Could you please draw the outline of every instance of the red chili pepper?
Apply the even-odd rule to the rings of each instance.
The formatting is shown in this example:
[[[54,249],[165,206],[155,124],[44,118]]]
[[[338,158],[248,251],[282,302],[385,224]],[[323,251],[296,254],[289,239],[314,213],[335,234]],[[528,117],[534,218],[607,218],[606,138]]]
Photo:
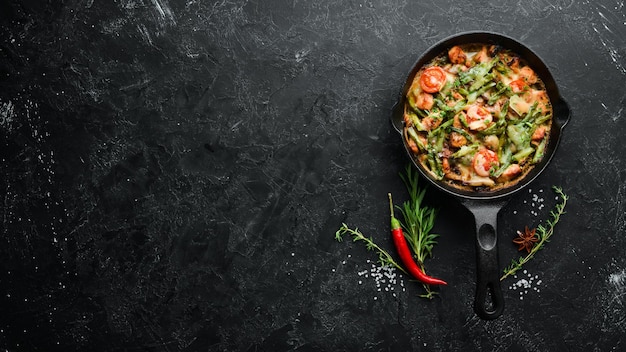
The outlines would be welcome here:
[[[391,215],[391,231],[393,240],[397,251],[400,257],[402,262],[409,273],[418,280],[423,283],[429,285],[447,285],[447,283],[443,280],[426,275],[420,268],[413,259],[412,255],[405,238],[403,232],[400,222],[394,217],[392,197],[389,192],[389,196]]]

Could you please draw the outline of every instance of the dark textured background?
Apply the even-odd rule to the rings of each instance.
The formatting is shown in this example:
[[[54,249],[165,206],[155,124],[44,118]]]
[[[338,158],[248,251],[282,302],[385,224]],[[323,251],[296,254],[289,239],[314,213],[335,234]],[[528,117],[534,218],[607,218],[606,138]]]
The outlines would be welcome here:
[[[626,9],[622,0],[582,1],[299,1],[101,0],[1,1],[0,5],[0,193],[0,351],[450,351],[626,351],[626,345],[626,53]],[[527,272],[504,281],[505,315],[494,321],[479,320],[472,311],[475,277],[472,218],[462,206],[432,189],[427,200],[440,209],[435,230],[442,235],[427,267],[450,283],[432,302],[418,297],[422,287],[400,275],[381,283],[375,255],[359,243],[334,241],[334,234],[342,222],[360,229],[389,251],[387,192],[393,192],[398,203],[407,197],[398,173],[409,163],[388,119],[406,74],[420,54],[439,40],[466,30],[493,30],[520,40],[545,59],[573,113],[553,162],[526,192],[515,195],[500,214],[500,259],[502,268],[518,255],[510,240],[523,225],[537,226],[556,203],[550,186],[559,185],[572,198],[551,242],[526,266]]]

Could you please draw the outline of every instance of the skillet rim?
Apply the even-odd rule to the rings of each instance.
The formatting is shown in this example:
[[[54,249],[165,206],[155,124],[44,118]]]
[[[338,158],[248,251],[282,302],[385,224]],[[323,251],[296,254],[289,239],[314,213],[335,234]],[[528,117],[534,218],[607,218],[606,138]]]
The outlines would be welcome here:
[[[420,56],[413,65],[406,78],[398,100],[392,110],[391,122],[395,130],[400,133],[405,150],[414,165],[425,178],[438,189],[457,197],[470,200],[495,200],[504,198],[520,191],[533,181],[545,170],[552,160],[560,142],[562,131],[571,116],[571,110],[559,92],[557,84],[544,61],[533,51],[521,42],[511,37],[500,33],[488,31],[466,31],[449,36],[435,43]],[[516,53],[537,73],[544,83],[553,108],[553,125],[543,159],[536,165],[521,179],[512,185],[492,191],[463,190],[453,186],[442,180],[435,180],[430,173],[424,169],[411,152],[403,135],[403,117],[406,93],[418,71],[427,63],[451,46],[472,43],[483,43],[499,45]]]

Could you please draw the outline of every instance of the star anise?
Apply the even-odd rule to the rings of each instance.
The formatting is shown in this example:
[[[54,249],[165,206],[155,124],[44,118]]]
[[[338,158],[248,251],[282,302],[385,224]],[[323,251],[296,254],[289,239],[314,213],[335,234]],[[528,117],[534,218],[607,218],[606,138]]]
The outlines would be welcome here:
[[[529,230],[529,229],[526,225],[524,232],[517,231],[518,235],[513,241],[513,242],[518,245],[518,250],[520,251],[524,249],[529,253],[534,246],[537,241],[538,243],[539,238],[536,234],[536,229]]]

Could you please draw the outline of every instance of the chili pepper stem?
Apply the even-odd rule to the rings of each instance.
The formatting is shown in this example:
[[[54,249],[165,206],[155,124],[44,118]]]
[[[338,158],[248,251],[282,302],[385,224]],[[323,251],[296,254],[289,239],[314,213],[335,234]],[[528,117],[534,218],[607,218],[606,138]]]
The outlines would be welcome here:
[[[395,218],[394,213],[394,208],[391,193],[388,193],[390,211],[391,215],[390,221],[392,231],[396,230],[400,230],[402,229],[402,225],[400,224],[399,220]]]

